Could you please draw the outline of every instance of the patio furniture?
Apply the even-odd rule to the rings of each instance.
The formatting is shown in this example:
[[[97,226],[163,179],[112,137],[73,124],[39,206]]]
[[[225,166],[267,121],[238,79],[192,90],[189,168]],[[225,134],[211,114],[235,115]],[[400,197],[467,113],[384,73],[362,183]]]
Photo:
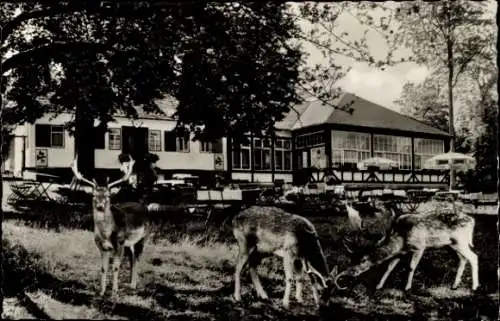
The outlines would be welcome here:
[[[41,178],[46,181],[32,180],[25,180],[9,185],[12,192],[9,196],[7,200],[8,204],[12,205],[21,201],[34,201],[45,200],[54,201],[51,197],[48,192],[51,186],[55,183],[55,179],[60,177],[50,174],[36,173],[37,178]]]

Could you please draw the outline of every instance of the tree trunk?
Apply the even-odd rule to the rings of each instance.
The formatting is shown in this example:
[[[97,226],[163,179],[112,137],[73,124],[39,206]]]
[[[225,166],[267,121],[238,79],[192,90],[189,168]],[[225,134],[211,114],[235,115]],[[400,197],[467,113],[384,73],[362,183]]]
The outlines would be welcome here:
[[[451,37],[451,30],[448,34],[447,48],[448,68],[448,92],[449,114],[449,126],[450,142],[449,151],[450,153],[455,151],[455,142],[454,119],[453,91],[454,65],[453,58],[453,43]],[[453,167],[453,162],[454,161],[450,160],[450,174],[449,189],[452,190],[455,184],[455,175]]]
[[[76,107],[75,118],[75,154],[78,155],[78,168],[81,174],[86,178],[91,180],[94,178],[95,162],[94,137],[94,120],[89,112],[87,112],[87,107],[84,105],[80,105]]]

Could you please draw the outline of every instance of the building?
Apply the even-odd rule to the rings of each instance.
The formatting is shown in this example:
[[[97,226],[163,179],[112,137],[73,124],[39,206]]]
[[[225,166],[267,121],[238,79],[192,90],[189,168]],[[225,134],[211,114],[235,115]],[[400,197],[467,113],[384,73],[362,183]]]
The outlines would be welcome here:
[[[334,181],[348,185],[373,186],[409,185],[420,186],[447,186],[447,172],[423,169],[426,160],[436,154],[444,153],[449,142],[450,135],[410,117],[401,114],[349,93],[344,93],[333,103],[338,106],[348,106],[352,112],[340,110],[318,102],[307,102],[294,108],[282,121],[276,124],[277,138],[274,145],[267,142],[271,137],[249,137],[254,143],[241,146],[232,146],[232,141],[228,139],[228,166],[233,178],[244,179],[252,181],[265,181],[283,178],[287,181],[303,182],[307,180],[322,180],[325,175],[333,176]],[[380,171],[362,171],[357,169],[357,163],[372,157],[380,157],[394,160],[398,166],[398,170]]]
[[[196,175],[212,175],[217,171],[224,171],[231,179],[258,182],[317,180],[322,180],[326,174],[339,183],[352,184],[446,185],[446,174],[441,171],[422,170],[425,160],[434,155],[445,152],[449,139],[449,134],[409,117],[383,107],[346,92],[334,103],[340,106],[349,106],[352,112],[342,111],[317,102],[307,102],[297,106],[281,121],[277,123],[273,137],[260,137],[249,135],[247,144],[235,144],[233,138],[225,138],[216,143],[193,141],[187,137],[177,137],[173,132],[176,122],[171,116],[176,104],[171,101],[162,102],[166,115],[150,115],[140,112],[140,120],[134,121],[118,115],[115,122],[108,124],[109,131],[95,141],[95,168],[108,169],[118,169],[118,155],[123,152],[129,152],[132,146],[147,146],[148,151],[157,154],[160,158],[156,165],[166,178],[173,173],[192,173]],[[64,128],[64,124],[71,119],[72,115],[62,114],[55,117],[47,115],[33,124],[26,124],[17,128],[9,157],[3,166],[18,176],[27,170],[36,171],[53,171],[68,169],[74,156],[74,140]],[[372,156],[391,159],[397,163],[397,170],[387,171],[362,171],[357,168],[357,163]]]

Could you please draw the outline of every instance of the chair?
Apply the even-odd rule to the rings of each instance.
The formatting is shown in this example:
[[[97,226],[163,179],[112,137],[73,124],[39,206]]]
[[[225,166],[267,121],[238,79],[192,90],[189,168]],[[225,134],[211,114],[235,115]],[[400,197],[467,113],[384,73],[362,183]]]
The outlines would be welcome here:
[[[10,205],[16,204],[21,201],[30,201],[39,199],[43,196],[37,188],[37,182],[31,181],[22,181],[21,183],[11,184],[10,188],[12,192],[7,199],[7,203]]]

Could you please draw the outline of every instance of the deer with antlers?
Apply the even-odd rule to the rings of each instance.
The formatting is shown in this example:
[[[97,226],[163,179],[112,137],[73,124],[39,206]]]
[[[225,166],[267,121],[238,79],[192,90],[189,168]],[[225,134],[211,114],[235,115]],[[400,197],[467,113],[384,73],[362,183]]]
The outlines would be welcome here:
[[[303,302],[302,296],[303,282],[308,275],[312,283],[312,293],[316,304],[321,303],[317,292],[328,288],[328,284],[337,271],[336,267],[330,272],[314,225],[304,217],[288,213],[280,208],[268,206],[253,206],[244,210],[234,217],[232,221],[233,234],[237,241],[239,249],[234,276],[234,300],[241,301],[241,285],[240,276],[244,267],[248,262],[250,276],[259,298],[267,300],[268,296],[262,286],[256,269],[262,257],[275,255],[283,259],[285,278],[285,289],[282,303],[285,308],[289,308],[292,281],[295,273],[296,290],[295,297],[298,302]],[[359,217],[351,217],[357,213],[351,211],[348,217],[353,226],[359,225]]]
[[[424,251],[428,248],[437,248],[448,246],[455,250],[459,258],[459,263],[455,279],[452,288],[457,288],[461,280],[467,261],[472,267],[472,290],[475,291],[479,287],[478,272],[478,257],[473,251],[473,235],[475,220],[470,216],[455,210],[451,213],[437,209],[429,213],[411,214],[403,215],[394,220],[388,236],[381,239],[371,252],[362,256],[359,263],[338,274],[333,282],[342,289],[338,282],[344,277],[348,276],[355,277],[377,265],[389,261],[387,269],[378,284],[376,289],[381,289],[390,274],[400,261],[401,257],[406,254],[411,254],[410,269],[405,290],[411,290],[415,270],[423,255]]]
[[[77,156],[73,163],[72,169],[74,174],[77,179],[90,185],[93,189],[92,210],[94,225],[94,234],[96,244],[101,254],[102,267],[101,272],[101,286],[100,295],[104,296],[107,285],[107,277],[110,261],[112,261],[112,297],[115,297],[118,291],[118,280],[120,264],[125,253],[125,248],[129,249],[129,256],[131,267],[131,275],[130,288],[136,288],[137,284],[137,264],[142,253],[149,229],[146,219],[147,208],[143,204],[135,202],[127,202],[114,205],[111,202],[111,188],[127,181],[130,177],[134,163],[132,159],[128,162],[128,166],[123,177],[104,186],[99,186],[95,180],[91,181],[85,178],[78,170]]]

